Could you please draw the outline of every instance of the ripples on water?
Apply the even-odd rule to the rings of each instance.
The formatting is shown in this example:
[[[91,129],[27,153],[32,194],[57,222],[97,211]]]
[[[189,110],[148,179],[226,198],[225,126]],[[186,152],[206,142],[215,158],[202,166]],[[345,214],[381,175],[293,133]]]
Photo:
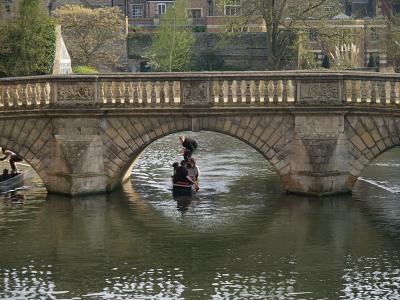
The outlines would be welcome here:
[[[132,183],[109,195],[71,198],[46,194],[41,184],[34,180],[31,188],[16,193],[24,196],[21,202],[11,201],[10,195],[4,195],[0,203],[0,299],[400,299],[400,194],[400,150],[396,148],[381,156],[365,171],[352,196],[333,197],[321,199],[288,195],[283,191],[280,181],[272,167],[250,147],[232,138],[217,133],[189,133],[199,141],[200,147],[196,157],[201,170],[201,192],[192,197],[173,197],[171,191],[171,163],[181,159],[177,135],[171,135],[152,144],[137,161],[132,174]]]

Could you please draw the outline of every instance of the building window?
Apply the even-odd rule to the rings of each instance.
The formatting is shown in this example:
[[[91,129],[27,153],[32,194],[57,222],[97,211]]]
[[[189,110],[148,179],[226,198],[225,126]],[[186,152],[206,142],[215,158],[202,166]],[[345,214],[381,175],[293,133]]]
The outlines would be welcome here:
[[[237,16],[241,14],[241,0],[232,0],[228,2],[229,3],[225,5],[225,9],[224,9],[226,17],[227,16]]]
[[[165,14],[166,10],[166,4],[164,3],[158,3],[157,6],[157,13],[158,15],[162,15]]]
[[[8,14],[11,13],[11,9],[10,5],[6,5],[5,8],[5,10]]]
[[[202,16],[202,10],[200,9],[188,9],[188,16],[192,18],[201,18]]]
[[[332,6],[324,6],[324,9],[325,13],[330,14],[332,14],[334,11],[334,7]]]
[[[143,5],[132,5],[132,17],[135,18],[141,18],[143,17],[143,13],[144,7]]]
[[[208,0],[208,14],[209,16],[213,16],[214,14],[214,7],[213,0]]]
[[[400,5],[398,4],[393,4],[392,10],[393,8],[393,14],[399,14],[400,12]]]

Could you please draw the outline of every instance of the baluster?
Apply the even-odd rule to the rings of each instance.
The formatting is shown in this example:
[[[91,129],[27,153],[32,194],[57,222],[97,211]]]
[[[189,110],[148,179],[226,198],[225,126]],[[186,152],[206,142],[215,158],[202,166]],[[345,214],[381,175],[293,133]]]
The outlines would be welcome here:
[[[295,91],[296,91],[292,80],[287,80],[286,84],[287,86],[287,102],[294,103],[295,101]]]
[[[37,83],[35,83],[34,88],[34,101],[33,105],[38,106],[40,105],[40,93],[39,84]]]
[[[32,85],[29,82],[26,86],[25,93],[25,100],[26,98],[25,105],[27,106],[31,106],[32,104],[31,97],[33,97]]]
[[[122,82],[123,86],[123,103],[130,103],[130,93],[129,89],[130,87],[130,83],[128,82]]]
[[[218,83],[218,102],[219,104],[223,104],[224,102],[223,85],[223,81],[219,80]]]
[[[142,90],[141,83],[140,81],[137,81],[133,82],[133,104],[136,105],[140,105],[138,104],[142,103]]]
[[[252,80],[250,83],[250,84],[251,102],[259,104],[260,100],[259,89],[259,81],[257,80]]]
[[[364,79],[362,82],[361,80],[360,89],[360,102],[364,104],[367,103],[367,83]]]
[[[181,103],[181,99],[180,82],[178,81],[174,81],[173,86],[174,99],[174,103]]]
[[[161,84],[160,81],[156,81],[155,88],[156,103],[159,104],[162,102],[160,101],[164,102],[164,98],[163,91],[161,88]],[[163,98],[162,100],[160,99]]]
[[[109,87],[109,96],[110,102],[111,104],[115,104],[116,102],[116,95],[115,82],[113,81],[111,82],[110,83],[108,87]]]
[[[7,85],[6,91],[5,94],[5,107],[8,108],[6,107],[11,107],[13,105],[12,100],[12,95],[10,89],[10,85]]]
[[[252,102],[251,87],[251,82],[250,80],[246,80],[245,88],[246,88],[245,92],[246,98],[246,103],[249,104]]]
[[[351,103],[352,101],[352,81],[350,80],[346,80],[345,83],[345,93],[346,101],[347,103]]]
[[[3,94],[4,86],[0,86],[0,107],[4,107],[4,99]]]
[[[256,89],[254,80],[251,80],[248,82],[250,95],[250,101],[248,102],[252,103],[255,102],[255,97],[256,97],[255,93],[255,89]]]
[[[155,89],[156,89],[156,83],[152,82],[149,81],[148,84],[149,90],[150,88],[150,92],[151,98],[150,96],[151,102],[151,103],[153,106],[156,105],[157,101],[157,97]]]
[[[268,99],[267,103],[273,103],[274,101],[274,90],[275,90],[274,86],[274,82],[273,80],[269,80],[268,83]]]
[[[366,101],[367,103],[371,103],[372,101],[372,96],[373,88],[372,83],[371,81],[367,81],[366,84]]]
[[[232,89],[233,85],[233,81],[229,80],[228,82],[227,80],[227,102],[230,104],[234,103],[233,102],[233,91]]]
[[[379,102],[381,105],[385,105],[386,103],[386,91],[385,82],[381,81],[379,81],[377,82],[378,88]]]
[[[213,80],[212,83],[212,102],[215,104],[217,104],[219,100],[218,93],[219,86],[218,88],[219,82],[217,80]]]
[[[222,99],[224,104],[228,102],[228,100],[229,90],[228,83],[225,79],[222,83]]]
[[[238,87],[237,80],[233,80],[231,85],[232,95],[232,101],[233,103],[237,103],[238,97]]]
[[[101,82],[100,89],[101,100],[103,101],[101,101],[104,105],[107,101],[106,96],[106,90],[105,92],[106,87],[105,86],[105,82]]]
[[[237,83],[236,88],[237,101],[235,102],[240,103],[242,102],[242,82],[239,80],[237,80],[236,83]]]
[[[388,82],[389,84],[390,91],[389,93],[389,97],[390,95],[389,100],[390,104],[395,105],[396,103],[396,82],[392,81]]]
[[[129,104],[133,104],[134,102],[134,90],[133,83],[131,80],[130,82],[126,82],[127,89],[126,90],[127,94],[125,96],[128,101]]]
[[[139,103],[143,105],[145,105],[147,102],[148,94],[147,96],[146,84],[141,81],[139,83]]]
[[[19,84],[18,83],[15,87],[15,94],[14,105],[18,107],[22,105],[22,101],[20,100],[22,100],[20,95],[21,93],[21,85]]]
[[[371,95],[370,103],[372,104],[376,104],[377,102],[377,85],[376,81],[370,81]]]
[[[145,104],[151,104],[153,101],[153,92],[152,83],[149,81],[147,81],[145,85],[145,87],[147,98],[147,102],[146,100]]]
[[[247,85],[246,80],[241,80],[241,88],[240,86],[241,94],[241,101],[239,101],[243,103],[246,102],[247,96],[248,96],[247,93]]]
[[[45,98],[43,89],[41,83],[39,83],[37,84],[38,94],[38,100],[37,104],[40,106],[44,104],[44,98]]]
[[[356,80],[355,83],[355,90],[356,102],[359,103],[361,102],[361,82],[360,80]]]
[[[276,80],[274,80],[273,83],[274,88],[273,93],[273,103],[278,103],[279,101],[279,96],[278,85],[278,81]]]
[[[46,105],[50,105],[51,97],[51,86],[49,82],[46,82],[44,86],[45,94],[44,92],[45,96],[45,101]]]
[[[384,82],[385,96],[385,102],[386,104],[390,104],[390,81],[386,81]]]
[[[357,93],[356,82],[357,82],[356,80],[352,80],[351,83],[352,94],[351,95],[351,102],[353,103],[357,103]]]
[[[265,95],[266,89],[265,82],[264,80],[260,80],[259,83],[259,87],[260,103],[264,103],[265,101]]]
[[[174,105],[174,82],[172,81],[168,81],[168,94],[169,104],[170,106]]]
[[[115,100],[116,98],[115,102],[119,104],[122,103],[120,104],[124,103],[124,99],[125,87],[123,82],[115,82],[116,86],[115,93],[116,91]]]
[[[21,105],[27,107],[28,105],[27,106],[28,96],[28,89],[29,83],[22,85],[21,88],[20,97]]]
[[[172,93],[172,88],[169,81],[165,81],[164,84],[165,103],[168,104],[166,103],[171,103],[172,101],[172,96],[173,98],[171,91]]]
[[[283,103],[287,103],[288,96],[287,93],[287,80],[282,80],[280,81],[282,85],[282,101]]]

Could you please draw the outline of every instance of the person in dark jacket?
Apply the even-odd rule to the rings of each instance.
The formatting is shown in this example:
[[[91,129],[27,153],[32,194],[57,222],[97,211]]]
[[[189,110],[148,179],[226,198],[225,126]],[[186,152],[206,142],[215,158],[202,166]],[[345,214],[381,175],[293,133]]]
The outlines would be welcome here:
[[[179,139],[181,143],[184,148],[183,152],[184,160],[187,161],[189,160],[198,146],[197,142],[193,139],[188,137],[183,136],[179,136]]]
[[[182,183],[193,184],[194,182],[189,175],[188,172],[187,168],[184,166],[186,165],[186,161],[182,160],[180,166],[179,166],[175,169],[175,173],[173,177],[173,182],[175,183],[180,182]]]

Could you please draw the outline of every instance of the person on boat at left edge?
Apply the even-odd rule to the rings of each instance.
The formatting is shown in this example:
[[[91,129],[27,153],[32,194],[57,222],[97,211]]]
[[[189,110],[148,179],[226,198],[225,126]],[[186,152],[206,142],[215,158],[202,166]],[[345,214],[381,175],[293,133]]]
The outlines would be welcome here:
[[[3,146],[2,148],[2,152],[4,155],[4,157],[0,158],[0,161],[3,161],[7,159],[8,157],[11,168],[13,174],[18,173],[18,170],[15,163],[20,162],[24,159],[18,155],[10,150],[6,149]]]

